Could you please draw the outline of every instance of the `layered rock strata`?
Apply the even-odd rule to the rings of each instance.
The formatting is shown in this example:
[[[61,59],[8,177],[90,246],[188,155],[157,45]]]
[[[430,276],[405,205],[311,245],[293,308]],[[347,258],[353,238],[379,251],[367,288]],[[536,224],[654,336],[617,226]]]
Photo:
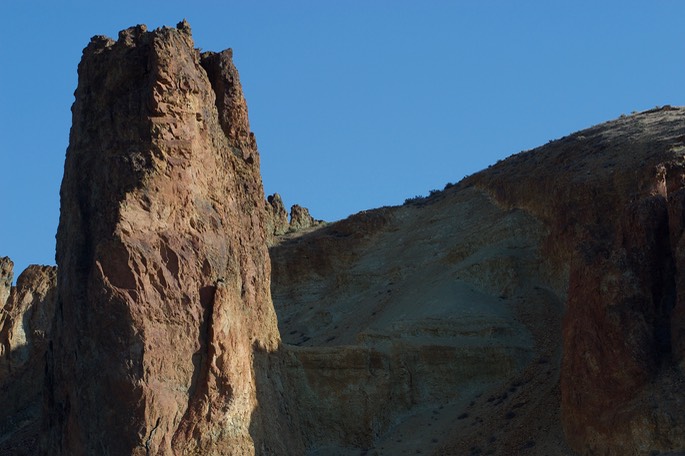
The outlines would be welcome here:
[[[297,396],[325,427],[313,429],[320,444],[319,453],[355,454],[355,448],[390,454],[432,453],[437,454],[677,454],[685,450],[685,402],[682,395],[685,336],[683,295],[685,187],[685,109],[664,107],[602,124],[514,156],[416,204],[364,212],[317,230],[283,238],[271,249],[274,299],[282,336],[300,362],[291,365]],[[343,409],[355,403],[352,421],[326,415],[326,411]],[[499,366],[502,370],[486,370],[484,366]],[[303,417],[304,429],[313,428]]]
[[[433,454],[446,444],[446,436],[483,431],[483,420],[496,424],[498,412],[519,402],[520,395],[533,388],[547,397],[554,388],[559,364],[561,301],[553,291],[557,276],[547,272],[538,248],[545,235],[544,225],[523,211],[504,211],[482,191],[467,189],[431,200],[428,205],[386,208],[363,212],[313,231],[286,236],[270,249],[272,264],[272,290],[283,341],[295,360],[288,365],[287,378],[301,409],[311,411],[301,417],[303,432],[310,437],[313,454],[356,454],[365,449],[370,454]],[[549,424],[535,435],[547,434],[557,439],[546,448],[552,454],[567,454],[556,409],[538,401],[519,408],[520,417],[509,420],[512,426],[520,425],[524,412],[539,416]],[[524,385],[494,406],[485,399],[496,394],[497,389],[521,379],[529,366],[541,368],[529,374]],[[514,449],[525,442],[508,442],[497,428],[498,449]],[[467,407],[482,397],[484,411],[477,415]],[[468,454],[468,447],[446,454]],[[547,337],[548,328],[558,329]],[[460,420],[472,413],[468,421]]]
[[[563,361],[561,373],[561,400],[562,420],[568,441],[580,454],[651,454],[685,449],[685,403],[679,387],[684,381],[684,287],[683,218],[685,198],[685,109],[666,107],[626,117],[579,132],[527,153],[520,154],[469,179],[466,183],[485,189],[506,207],[523,208],[545,222],[551,231],[544,243],[544,254],[558,264],[566,264],[568,268],[568,291],[563,328]]]
[[[279,432],[276,412],[265,415],[257,397],[257,384],[269,386],[263,354],[279,347],[279,336],[269,290],[270,269],[266,247],[264,199],[255,139],[248,126],[247,110],[230,51],[201,54],[194,48],[189,25],[183,21],[177,28],[162,28],[150,32],[142,25],[122,31],[117,40],[95,36],[83,52],[61,192],[61,212],[57,237],[58,297],[54,342],[48,357],[45,452],[49,454],[117,454],[148,455],[195,454],[253,454],[270,450],[270,439],[288,439],[287,431]],[[287,444],[297,452],[296,442]]]

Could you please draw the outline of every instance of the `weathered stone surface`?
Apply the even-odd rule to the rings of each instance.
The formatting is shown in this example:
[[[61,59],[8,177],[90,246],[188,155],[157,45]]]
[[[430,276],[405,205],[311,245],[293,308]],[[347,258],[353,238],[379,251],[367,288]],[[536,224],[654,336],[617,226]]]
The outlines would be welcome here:
[[[0,329],[0,381],[7,378],[14,372],[21,370],[26,363],[37,353],[41,356],[51,332],[54,309],[56,277],[56,267],[31,265],[19,276],[16,287],[12,288],[12,292],[3,310],[5,318]]]
[[[546,233],[541,223],[523,211],[503,210],[481,191],[470,188],[422,204],[366,211],[316,230],[283,236],[270,250],[272,262],[272,291],[286,352],[291,353],[286,379],[301,414],[301,427],[316,454],[355,455],[367,448],[369,454],[432,454],[449,444],[449,436],[460,436],[460,448],[447,448],[445,454],[468,454],[471,446],[480,446],[491,435],[497,436],[496,454],[504,454],[533,437],[550,454],[567,454],[553,393],[558,381],[561,338],[561,299],[550,291],[557,279],[549,276],[538,251]],[[509,434],[498,423],[515,404],[519,415],[507,420],[512,429],[527,425],[526,416],[540,417],[528,433]],[[458,418],[466,413],[483,421],[465,423]],[[520,383],[515,392],[508,391],[514,381]],[[544,395],[544,400],[529,400],[536,394]],[[486,399],[500,396],[496,404]]]
[[[83,53],[61,193],[61,210],[57,241],[59,299],[53,348],[48,357],[45,452],[49,454],[129,454],[134,455],[283,453],[284,440],[297,453],[297,435],[279,430],[278,413],[263,413],[271,395],[265,354],[276,349],[280,341],[269,291],[270,268],[266,249],[264,200],[256,144],[247,124],[247,110],[229,52],[200,54],[194,49],[188,24],[182,21],[177,28],[163,28],[150,32],[142,25],[121,32],[117,41],[95,36]],[[257,384],[264,399],[258,401]]]
[[[9,257],[0,257],[0,308],[3,308],[9,296],[12,284],[13,278],[13,263]],[[0,323],[4,317],[0,314]]]
[[[316,225],[320,223],[320,221],[315,220],[310,214],[308,209],[304,207],[297,205],[292,205],[290,212],[290,216],[289,231],[297,231],[309,228]]]
[[[276,193],[267,197],[267,232],[277,236],[285,234],[289,229],[288,215],[280,195]]]
[[[355,454],[362,448],[395,454],[421,452],[447,455],[472,453],[474,448],[494,454],[572,454],[565,441],[579,454],[674,454],[685,451],[685,400],[683,396],[685,343],[685,281],[681,272],[685,267],[685,109],[669,107],[623,118],[582,131],[504,161],[416,204],[365,212],[312,232],[289,235],[272,248],[273,292],[282,336],[299,363],[291,363],[289,373],[300,407],[312,411],[312,417],[302,417],[302,429],[315,437],[320,453]],[[483,366],[510,366],[508,370],[494,371],[475,380],[466,359],[483,375]],[[329,410],[344,410],[351,420],[328,415]],[[428,360],[446,360],[455,355],[455,361],[431,364]],[[454,395],[439,395],[448,384]],[[423,396],[409,385],[422,384]],[[315,429],[311,422],[326,422],[327,426]],[[384,408],[374,408],[379,396]],[[477,345],[473,354],[462,351]]]
[[[3,310],[5,318],[0,325],[0,406],[0,454],[36,454],[41,418],[42,395],[44,385],[45,355],[51,335],[56,299],[56,267],[30,265],[19,277]]]
[[[684,381],[682,366],[683,308],[682,248],[683,212],[685,109],[668,107],[627,117],[582,131],[501,163],[466,181],[492,193],[506,207],[525,208],[551,227],[544,251],[554,264],[569,266],[568,295],[563,329],[564,355],[561,376],[562,421],[569,443],[581,454],[641,454],[685,450],[685,404],[677,386]]]

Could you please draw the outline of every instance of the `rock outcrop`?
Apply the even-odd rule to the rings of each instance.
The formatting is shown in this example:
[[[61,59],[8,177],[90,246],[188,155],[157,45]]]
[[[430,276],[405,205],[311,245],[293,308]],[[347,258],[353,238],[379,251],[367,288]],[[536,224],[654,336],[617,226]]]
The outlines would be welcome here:
[[[293,205],[290,212],[290,216],[289,231],[299,231],[305,229],[310,228],[317,225],[322,222],[314,219],[310,214],[308,209],[299,205]]]
[[[58,304],[53,345],[48,358],[45,453],[52,454],[129,454],[133,455],[286,453],[271,440],[289,441],[287,446],[297,453],[296,435],[278,427],[277,405],[263,412],[270,404],[257,398],[257,386],[269,388],[267,352],[276,350],[280,341],[269,289],[270,266],[266,247],[264,199],[256,143],[249,129],[246,106],[229,51],[201,54],[194,49],[189,26],[184,21],[175,28],[162,28],[149,32],[143,25],[121,31],[117,40],[95,36],[83,52],[61,193],[61,212],[57,238]],[[268,400],[270,391],[260,392]]]
[[[30,265],[19,277],[3,310],[3,318],[0,324],[0,396],[2,404],[0,411],[0,454],[36,454],[41,421],[41,412],[44,382],[45,356],[51,336],[56,300],[56,267]]]
[[[267,196],[267,233],[276,236],[284,235],[288,230],[289,226],[288,218],[288,214],[283,203],[281,196],[277,193]],[[273,239],[271,239],[269,243],[273,243]]]
[[[271,246],[277,243],[277,237],[285,235],[295,233],[315,227],[322,226],[325,222],[322,220],[317,220],[312,217],[308,209],[299,205],[295,205],[291,206],[290,217],[290,222],[288,219],[288,213],[279,194],[275,193],[267,198],[266,204],[267,220],[266,224],[267,230],[267,244]]]
[[[5,304],[10,294],[13,278],[13,263],[9,257],[0,257],[0,308],[4,307]],[[0,316],[0,322],[4,318],[1,314]]]
[[[466,182],[485,189],[506,207],[524,208],[546,223],[550,230],[544,249],[545,254],[557,264],[566,264],[568,268],[568,292],[563,330],[563,362],[561,374],[562,420],[569,443],[581,454],[642,454],[685,450],[685,401],[676,386],[683,383],[683,299],[682,244],[685,177],[685,109],[666,107],[619,119],[574,134],[531,152],[520,154],[470,179]]]

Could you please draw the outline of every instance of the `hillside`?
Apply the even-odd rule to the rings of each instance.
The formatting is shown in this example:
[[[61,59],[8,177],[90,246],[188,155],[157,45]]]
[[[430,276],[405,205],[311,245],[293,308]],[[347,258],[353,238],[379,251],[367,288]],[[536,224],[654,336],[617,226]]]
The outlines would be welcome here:
[[[390,449],[388,454],[413,454],[418,451],[441,454],[567,454],[563,430],[572,446],[581,453],[639,454],[685,448],[681,438],[683,405],[676,388],[682,381],[682,304],[679,299],[678,263],[681,253],[685,109],[665,107],[608,122],[514,156],[426,198],[417,198],[402,206],[367,211],[314,231],[287,236],[271,249],[273,297],[283,341],[298,347],[295,352],[307,359],[336,351],[365,350],[378,354],[402,388],[412,391],[410,398],[384,393],[366,432],[380,435],[371,447]],[[406,366],[412,374],[405,379],[391,370],[394,365]],[[337,367],[333,375],[317,364],[317,377],[343,376]],[[375,383],[365,379],[355,381],[375,389]],[[357,365],[343,372],[354,378]]]

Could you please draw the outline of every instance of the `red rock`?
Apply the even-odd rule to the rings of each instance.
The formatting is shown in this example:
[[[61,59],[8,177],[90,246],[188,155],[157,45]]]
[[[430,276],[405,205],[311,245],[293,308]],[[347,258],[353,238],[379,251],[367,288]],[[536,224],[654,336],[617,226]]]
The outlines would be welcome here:
[[[566,268],[570,270],[563,333],[563,359],[561,375],[561,397],[562,419],[568,442],[580,454],[647,454],[651,451],[678,451],[685,448],[685,402],[674,398],[680,396],[677,385],[683,383],[683,280],[682,276],[683,192],[685,169],[682,160],[682,139],[685,133],[685,109],[671,108],[642,113],[597,126],[516,156],[465,181],[488,190],[505,206],[525,209],[546,222],[550,231],[544,250],[552,266],[563,275]]]
[[[184,21],[176,29],[162,28],[149,33],[143,25],[120,32],[118,41],[96,36],[83,51],[63,183],[57,245],[59,299],[54,344],[49,363],[45,451],[50,454],[253,454],[256,448],[265,448],[270,437],[260,424],[278,417],[263,417],[255,383],[268,373],[255,368],[264,353],[277,349],[280,341],[269,290],[270,269],[265,242],[265,210],[256,144],[247,124],[247,110],[230,52],[200,54],[194,49],[189,26]]]

